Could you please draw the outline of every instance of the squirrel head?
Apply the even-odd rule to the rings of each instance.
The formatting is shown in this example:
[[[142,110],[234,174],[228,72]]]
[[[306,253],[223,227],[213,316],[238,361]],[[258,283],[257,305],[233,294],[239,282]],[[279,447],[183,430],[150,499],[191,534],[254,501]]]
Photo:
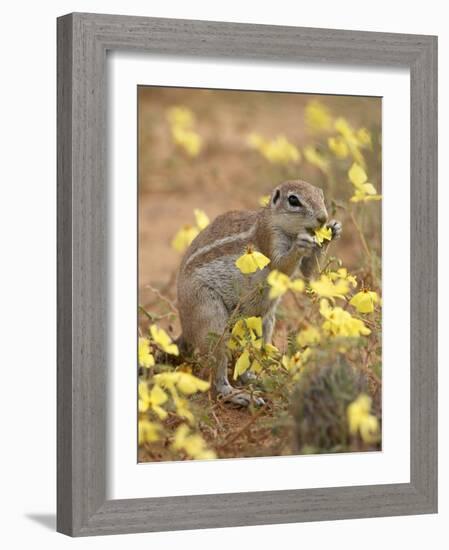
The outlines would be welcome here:
[[[268,207],[273,225],[289,235],[294,236],[303,231],[312,231],[322,226],[327,221],[328,216],[324,200],[324,196],[321,189],[301,180],[285,181],[275,188],[272,193]]]

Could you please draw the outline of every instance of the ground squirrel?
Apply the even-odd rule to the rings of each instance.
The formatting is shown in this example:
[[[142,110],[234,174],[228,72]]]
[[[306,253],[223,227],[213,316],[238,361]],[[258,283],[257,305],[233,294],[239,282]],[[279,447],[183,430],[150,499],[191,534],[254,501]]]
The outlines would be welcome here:
[[[182,332],[179,343],[186,348],[195,349],[204,355],[209,352],[209,333],[226,334],[228,319],[238,305],[240,316],[262,316],[264,342],[271,342],[278,300],[270,300],[268,284],[262,285],[270,271],[276,269],[290,276],[300,271],[303,277],[309,278],[317,264],[317,258],[327,246],[319,246],[313,232],[325,224],[332,229],[332,240],[340,236],[341,224],[334,220],[329,223],[322,190],[303,181],[286,181],[273,190],[268,205],[256,211],[231,211],[219,216],[195,238],[187,250],[181,264],[178,279],[178,303]],[[248,392],[235,391],[228,381],[225,337],[214,351],[216,366],[214,381],[216,393],[235,405],[246,406],[252,401]],[[244,253],[248,244],[271,259],[268,266],[252,274],[242,274],[234,263]],[[260,292],[251,292],[255,287],[264,289]]]

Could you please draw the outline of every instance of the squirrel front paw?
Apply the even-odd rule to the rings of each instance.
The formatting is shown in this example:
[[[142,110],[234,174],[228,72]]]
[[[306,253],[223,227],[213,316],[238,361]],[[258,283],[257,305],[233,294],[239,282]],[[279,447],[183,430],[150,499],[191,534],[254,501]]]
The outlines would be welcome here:
[[[336,220],[331,220],[330,222],[326,224],[326,227],[330,228],[332,232],[332,240],[340,238],[342,231],[342,226],[340,222]]]
[[[318,243],[315,237],[306,233],[303,233],[298,235],[296,242],[297,247],[301,250],[305,250],[310,251],[318,248]]]

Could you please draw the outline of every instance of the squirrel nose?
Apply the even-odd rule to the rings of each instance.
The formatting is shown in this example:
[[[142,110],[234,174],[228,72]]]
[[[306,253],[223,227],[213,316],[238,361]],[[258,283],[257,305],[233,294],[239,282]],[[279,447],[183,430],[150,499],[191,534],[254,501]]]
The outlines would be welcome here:
[[[323,211],[318,214],[316,219],[320,224],[324,224],[327,220],[328,219],[327,214],[327,213]]]

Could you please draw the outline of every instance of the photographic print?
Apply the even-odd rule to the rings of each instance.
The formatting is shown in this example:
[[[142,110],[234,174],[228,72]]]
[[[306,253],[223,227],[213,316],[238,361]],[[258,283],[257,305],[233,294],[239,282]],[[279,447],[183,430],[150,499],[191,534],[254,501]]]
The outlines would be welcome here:
[[[194,460],[378,451],[382,449],[382,319],[381,315],[382,239],[381,211],[382,205],[382,99],[374,97],[138,86],[138,422],[138,462]]]

